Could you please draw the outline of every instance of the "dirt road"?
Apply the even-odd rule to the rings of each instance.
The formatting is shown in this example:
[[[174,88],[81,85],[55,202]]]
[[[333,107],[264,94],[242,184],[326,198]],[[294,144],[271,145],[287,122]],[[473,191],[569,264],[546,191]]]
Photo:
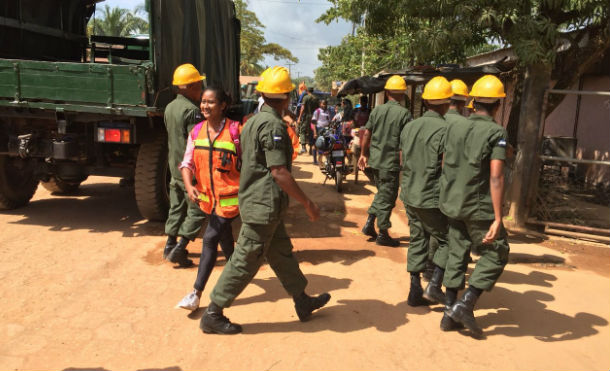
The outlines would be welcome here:
[[[74,196],[52,196],[41,187],[28,207],[0,213],[0,370],[79,369],[131,370],[146,369],[185,370],[197,369],[402,370],[488,370],[492,369],[595,370],[610,368],[610,256],[608,248],[565,242],[535,240],[524,236],[512,236],[510,262],[494,291],[482,295],[475,313],[487,339],[477,341],[462,333],[442,333],[439,329],[442,307],[412,308],[406,305],[409,281],[405,266],[408,243],[408,227],[402,203],[398,203],[393,216],[392,234],[402,239],[400,248],[378,247],[359,234],[373,190],[372,186],[354,185],[350,175],[345,193],[338,195],[330,185],[323,186],[318,169],[304,162],[309,156],[297,161],[295,175],[308,194],[319,201],[323,211],[321,221],[311,224],[298,204],[292,204],[287,222],[302,269],[309,280],[308,293],[331,292],[332,300],[307,323],[298,322],[292,303],[267,265],[226,313],[232,320],[243,325],[243,334],[226,337],[202,334],[198,327],[202,309],[190,314],[173,306],[192,288],[196,269],[175,269],[160,259],[164,242],[162,225],[140,220],[130,188],[120,188],[116,179],[91,177]],[[203,295],[202,306],[207,305],[209,293],[225,262],[221,258]],[[197,262],[201,239],[189,247]]]

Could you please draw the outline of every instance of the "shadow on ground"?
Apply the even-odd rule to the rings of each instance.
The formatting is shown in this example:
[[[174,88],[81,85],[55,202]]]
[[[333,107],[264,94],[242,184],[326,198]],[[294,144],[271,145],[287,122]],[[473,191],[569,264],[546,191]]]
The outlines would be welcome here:
[[[374,299],[350,300],[339,300],[336,305],[331,297],[330,303],[325,307],[315,312],[307,323],[302,323],[298,321],[243,324],[244,335],[252,335],[262,333],[279,333],[294,332],[313,333],[323,331],[329,331],[345,333],[371,328],[381,332],[393,332],[408,322],[407,315],[409,309],[406,301],[393,305]]]
[[[164,235],[164,224],[145,221],[140,215],[136,204],[133,187],[120,187],[115,183],[97,183],[89,184],[85,183],[73,195],[55,196],[31,201],[28,206],[15,210],[3,211],[4,214],[22,216],[21,220],[14,222],[16,224],[46,226],[52,231],[87,230],[93,233],[103,233],[117,231],[122,232],[124,237],[131,237],[143,235]]]
[[[546,303],[552,302],[555,298],[550,294],[534,290],[527,291],[523,293],[517,292],[501,287],[495,287],[491,293],[483,295],[477,304],[476,309],[497,309],[497,311],[477,317],[477,321],[484,330],[486,336],[502,335],[512,337],[533,337],[541,341],[549,342],[573,340],[598,334],[597,326],[608,326],[608,320],[590,313],[580,312],[572,316],[548,309]]]

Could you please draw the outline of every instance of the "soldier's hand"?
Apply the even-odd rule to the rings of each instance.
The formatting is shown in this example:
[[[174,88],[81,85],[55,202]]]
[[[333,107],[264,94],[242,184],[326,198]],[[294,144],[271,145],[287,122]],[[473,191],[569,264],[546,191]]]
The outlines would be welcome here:
[[[361,155],[358,161],[358,167],[361,171],[365,171],[365,170],[368,166],[368,158]]]
[[[199,193],[197,189],[196,188],[191,186],[187,191],[189,198],[193,203],[198,203],[199,197]]]
[[[502,224],[502,220],[495,220],[490,227],[487,233],[484,237],[482,241],[483,244],[491,244],[497,237],[499,233]]]
[[[314,202],[310,201],[307,204],[305,209],[310,219],[310,221],[314,222],[318,220],[320,216],[320,209]]]

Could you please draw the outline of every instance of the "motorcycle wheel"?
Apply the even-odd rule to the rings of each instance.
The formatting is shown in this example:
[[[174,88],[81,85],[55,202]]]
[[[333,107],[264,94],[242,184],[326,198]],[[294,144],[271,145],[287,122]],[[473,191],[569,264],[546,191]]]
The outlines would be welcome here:
[[[342,171],[338,170],[340,171],[336,171],[335,178],[335,185],[336,191],[340,193],[342,191],[343,175]]]

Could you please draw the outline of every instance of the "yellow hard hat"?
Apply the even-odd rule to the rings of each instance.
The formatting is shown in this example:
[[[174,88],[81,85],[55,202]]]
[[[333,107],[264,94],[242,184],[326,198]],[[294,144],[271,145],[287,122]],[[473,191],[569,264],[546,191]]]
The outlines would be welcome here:
[[[260,78],[255,89],[258,91],[260,91],[264,90],[264,84],[265,78],[269,73],[271,70],[271,68],[268,68],[262,72],[260,76]]]
[[[403,91],[403,92],[407,90],[407,86],[405,81],[401,76],[397,75],[393,75],[387,80],[384,88],[385,90],[396,91]]]
[[[422,95],[422,99],[428,100],[432,104],[439,104],[448,103],[448,99],[453,96],[452,86],[446,78],[442,76],[437,76],[430,79],[425,86]]]
[[[180,86],[187,85],[204,80],[205,78],[204,76],[200,75],[199,71],[191,64],[182,64],[175,69],[173,76],[173,80],[172,84],[176,86]]]
[[[295,89],[295,86],[292,82],[288,71],[285,67],[275,66],[264,71],[261,75],[261,79],[257,85],[256,90],[273,98],[272,95],[279,94],[285,94]]]
[[[487,103],[491,103],[497,100],[506,96],[503,83],[495,76],[491,75],[485,75],[479,79],[475,82],[470,93],[470,95],[480,102]]]
[[[452,88],[453,94],[454,94],[453,99],[461,100],[465,101],[469,94],[467,85],[461,80],[459,79],[453,79],[450,83]]]
[[[473,111],[474,107],[473,105],[474,99],[471,99],[469,103],[465,106],[467,107],[465,108],[472,109]]]

